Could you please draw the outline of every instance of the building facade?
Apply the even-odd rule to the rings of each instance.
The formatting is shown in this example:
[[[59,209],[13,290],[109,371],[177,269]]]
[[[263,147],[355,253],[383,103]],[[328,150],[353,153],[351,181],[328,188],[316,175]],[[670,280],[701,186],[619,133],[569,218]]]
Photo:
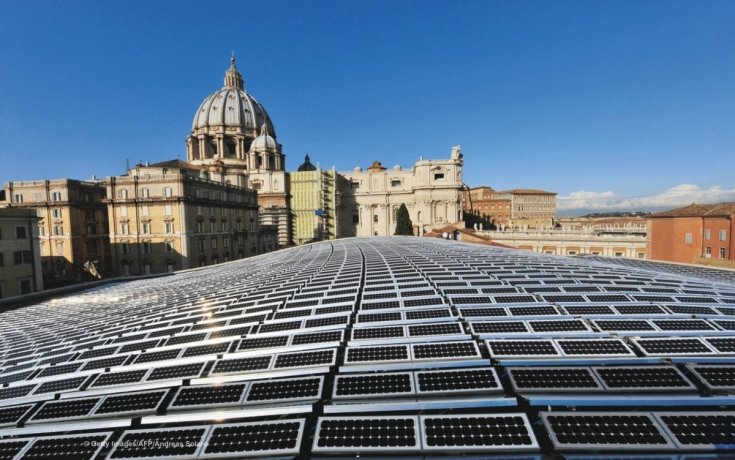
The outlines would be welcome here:
[[[105,186],[99,181],[82,181],[69,179],[11,182],[5,184],[6,207],[26,209],[34,209],[40,219],[38,223],[38,231],[40,242],[40,252],[44,283],[47,288],[95,277],[88,267],[92,263],[98,273],[108,275],[112,272],[108,234],[107,210],[103,200],[105,196]]]
[[[34,209],[12,209],[0,209],[0,299],[36,292],[44,289],[40,250],[39,233],[39,223],[40,219]]]
[[[735,218],[735,201],[711,204],[693,204],[680,208],[651,214],[648,219],[649,259],[685,263],[700,263],[735,268],[735,258],[733,254],[733,240],[735,233],[733,222]]]
[[[289,193],[285,167],[285,156],[282,152],[282,147],[276,140],[276,131],[270,118],[262,105],[245,90],[243,78],[236,66],[234,55],[225,74],[223,87],[205,98],[195,113],[191,131],[186,140],[187,161],[193,165],[206,168],[212,180],[255,190],[258,194],[259,216],[261,224],[278,227],[278,247],[284,247],[291,244],[290,216],[288,199]]]
[[[460,146],[453,147],[449,160],[428,160],[420,159],[410,170],[396,166],[389,170],[377,161],[365,170],[357,166],[354,171],[338,173],[341,177],[338,182],[340,197],[340,235],[364,237],[393,235],[396,224],[396,213],[401,204],[406,204],[416,235],[423,235],[435,227],[447,225],[462,221],[462,168],[463,162]]]
[[[486,186],[463,189],[463,206],[465,221],[469,226],[473,227],[476,225],[485,229],[490,229],[502,226],[508,226],[511,219],[511,199],[497,199],[495,189]]]
[[[337,225],[340,217],[338,213],[339,206],[337,188],[337,174],[334,168],[326,170],[312,164],[307,154],[304,163],[294,172],[289,173],[290,207],[292,218],[293,242],[298,245],[316,241],[336,239],[340,236]]]
[[[106,178],[107,195],[106,202],[110,227],[109,238],[112,249],[112,261],[117,273],[124,276],[160,273],[209,265],[259,254],[262,247],[258,242],[257,196],[254,191],[235,185],[211,180],[200,168],[179,160],[149,165],[138,165],[129,171],[127,175]]]
[[[494,195],[494,200],[504,200],[510,202],[510,217],[508,223],[499,225],[501,228],[505,227],[509,227],[517,229],[547,229],[553,227],[556,214],[556,193],[542,190],[532,189],[510,189],[512,190],[496,191]]]
[[[479,232],[491,238],[493,242],[502,244],[509,247],[541,253],[559,255],[594,255],[606,257],[616,257],[642,259],[647,258],[647,242],[645,233],[641,233],[639,229],[633,229],[629,232],[622,232],[608,233],[591,230],[572,230],[555,229],[551,230],[512,230]]]

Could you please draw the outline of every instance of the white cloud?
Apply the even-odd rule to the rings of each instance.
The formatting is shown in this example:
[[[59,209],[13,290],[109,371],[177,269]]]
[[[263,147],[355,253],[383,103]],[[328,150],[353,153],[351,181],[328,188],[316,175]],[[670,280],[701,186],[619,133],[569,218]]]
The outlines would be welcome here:
[[[596,192],[592,191],[579,191],[573,192],[568,195],[558,195],[557,200],[557,206],[560,211],[579,210],[593,210],[612,211],[616,210],[627,211],[642,211],[654,209],[673,208],[687,205],[693,203],[711,203],[727,201],[735,201],[735,188],[724,188],[720,186],[713,186],[706,189],[694,184],[680,184],[655,195],[630,197],[616,195],[613,191]]]

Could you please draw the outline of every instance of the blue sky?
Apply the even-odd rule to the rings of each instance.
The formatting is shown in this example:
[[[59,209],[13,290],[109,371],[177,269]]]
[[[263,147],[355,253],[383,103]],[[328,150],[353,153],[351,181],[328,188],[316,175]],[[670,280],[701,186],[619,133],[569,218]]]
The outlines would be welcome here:
[[[0,25],[0,181],[67,177],[82,178],[124,173],[125,162],[154,161],[186,156],[184,142],[200,100],[221,86],[231,51],[235,51],[246,88],[268,109],[287,157],[287,169],[296,169],[306,152],[323,166],[346,170],[374,161],[410,166],[419,158],[447,158],[453,145],[460,144],[465,157],[464,180],[469,185],[489,185],[495,188],[540,188],[559,192],[559,209],[637,209],[673,206],[694,201],[735,200],[735,4],[731,1],[342,1],[124,1],[4,1]]]

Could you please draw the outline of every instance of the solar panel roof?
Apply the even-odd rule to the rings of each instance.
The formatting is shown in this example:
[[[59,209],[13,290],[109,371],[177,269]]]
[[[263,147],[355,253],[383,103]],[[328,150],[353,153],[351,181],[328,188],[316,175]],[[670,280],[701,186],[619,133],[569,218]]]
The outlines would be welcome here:
[[[441,456],[532,458],[563,456],[597,458],[601,455],[653,456],[671,457],[708,451],[722,454],[735,448],[735,275],[726,271],[592,257],[560,257],[432,239],[393,237],[322,242],[168,276],[108,284],[0,311],[0,458],[210,458],[346,456],[434,457]]]

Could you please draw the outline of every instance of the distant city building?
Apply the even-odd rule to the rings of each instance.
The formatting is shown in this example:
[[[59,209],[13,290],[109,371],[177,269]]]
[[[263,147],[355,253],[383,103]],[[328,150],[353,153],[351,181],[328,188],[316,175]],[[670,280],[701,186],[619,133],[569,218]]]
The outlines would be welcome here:
[[[316,241],[334,239],[339,237],[337,224],[339,220],[338,211],[339,206],[337,188],[337,174],[333,167],[331,170],[325,170],[312,164],[307,154],[304,163],[294,172],[288,173],[290,195],[289,200],[291,214],[293,218],[292,226],[294,243],[299,245]]]
[[[280,248],[291,244],[290,226],[291,222],[288,200],[288,185],[285,169],[285,156],[282,152],[282,146],[276,142],[276,132],[269,116],[261,104],[245,90],[242,75],[238,70],[233,56],[224,79],[224,86],[204,99],[194,116],[191,132],[187,138],[187,161],[196,166],[201,166],[208,170],[210,179],[258,191],[259,218],[262,225],[272,225],[278,228],[278,242]]]
[[[0,298],[6,298],[43,290],[44,289],[38,233],[40,220],[34,209],[0,209]]]
[[[366,171],[357,166],[354,171],[339,173],[341,179],[338,186],[341,197],[339,232],[341,236],[388,236],[394,233],[398,208],[403,204],[407,206],[410,218],[413,223],[416,235],[422,235],[436,227],[462,221],[462,168],[463,162],[460,146],[453,147],[449,160],[428,160],[420,159],[412,168],[405,170],[397,165],[389,170],[376,160]]]
[[[482,225],[484,229],[504,228],[508,227],[518,229],[545,229],[550,228],[554,225],[556,214],[556,193],[533,189],[516,189],[497,191],[487,185],[463,190],[463,207],[468,225],[474,227],[475,224]]]
[[[733,252],[733,238],[735,238],[735,227],[732,223],[735,219],[735,201],[711,204],[693,204],[680,208],[651,214],[648,219],[649,257],[654,260],[688,263],[701,263],[731,267],[735,267]]]
[[[49,180],[8,182],[4,185],[6,201],[0,204],[8,207],[35,210],[40,219],[37,229],[40,241],[40,252],[44,283],[47,288],[83,280],[93,276],[85,265],[94,264],[96,271],[107,276],[112,272],[108,234],[107,210],[103,200],[105,196],[105,186],[99,181],[82,181],[70,179]]]
[[[595,255],[607,257],[615,257],[645,259],[647,252],[647,243],[645,233],[639,228],[631,228],[627,231],[611,232],[599,231],[587,228],[588,229],[522,229],[499,231],[490,231],[478,232],[491,238],[494,243],[499,243],[509,247],[541,253],[559,255]]]
[[[511,219],[511,199],[497,199],[495,196],[496,192],[493,188],[486,186],[480,186],[463,190],[463,206],[465,221],[471,226],[482,224],[484,229],[490,229],[493,227],[508,226]]]
[[[238,186],[211,180],[197,166],[178,160],[148,165],[138,165],[129,171],[127,175],[106,178],[107,195],[105,201],[109,215],[110,229],[109,235],[115,272],[121,275],[147,275],[215,264],[254,255],[265,251],[258,243],[257,197],[254,191]]]
[[[532,189],[510,189],[512,190],[496,191],[494,195],[494,200],[505,200],[510,201],[511,212],[507,226],[514,228],[543,229],[553,227],[556,214],[556,193],[542,190]]]

